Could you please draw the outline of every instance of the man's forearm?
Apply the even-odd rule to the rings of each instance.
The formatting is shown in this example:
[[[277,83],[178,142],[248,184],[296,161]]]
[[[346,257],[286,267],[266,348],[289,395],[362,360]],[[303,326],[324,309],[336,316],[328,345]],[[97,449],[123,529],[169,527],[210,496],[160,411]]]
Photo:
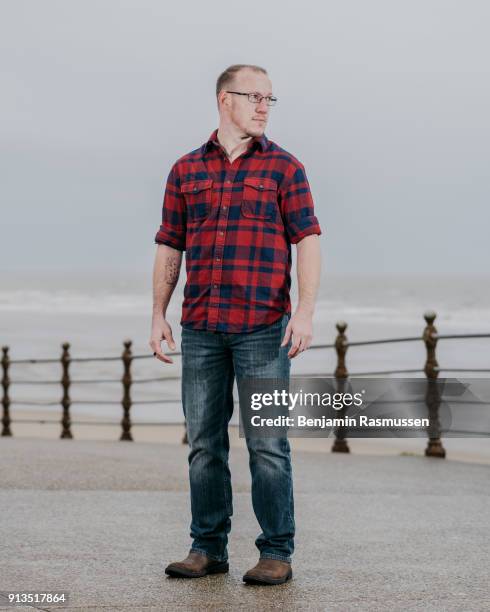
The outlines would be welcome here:
[[[297,267],[298,289],[298,303],[296,311],[302,312],[312,316],[314,311],[315,303],[320,280],[321,262],[321,254],[319,241],[319,237],[317,234],[304,237],[297,245]]]
[[[165,317],[168,304],[179,278],[182,259],[182,252],[178,250],[163,244],[158,244],[154,265],[153,276],[153,317],[157,316],[161,316]]]

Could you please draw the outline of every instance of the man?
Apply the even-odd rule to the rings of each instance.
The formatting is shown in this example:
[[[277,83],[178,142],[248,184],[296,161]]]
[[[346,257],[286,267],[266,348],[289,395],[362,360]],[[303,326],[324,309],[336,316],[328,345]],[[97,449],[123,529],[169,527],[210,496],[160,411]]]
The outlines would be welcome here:
[[[187,278],[182,309],[182,397],[188,440],[193,543],[186,559],[167,566],[167,575],[192,578],[228,571],[227,543],[233,509],[228,455],[229,451],[228,424],[233,412],[233,384],[253,377],[289,379],[290,360],[309,347],[312,340],[312,319],[320,274],[319,226],[303,164],[264,135],[270,108],[276,102],[266,70],[257,66],[233,65],[219,76],[216,91],[220,125],[205,144],[179,159],[171,168],[165,191],[161,226],[154,240],[158,244],[153,274],[154,304],[150,345],[159,361],[173,363],[161,348],[163,339],[173,351],[176,345],[166,316],[167,307],[180,273],[182,253],[185,249]],[[291,460],[288,438],[246,438],[252,479],[252,505],[262,531],[255,542],[260,554],[258,564],[243,576],[244,582],[256,584],[281,584],[292,578],[291,560],[295,530]],[[297,246],[298,305],[291,317],[290,295],[291,243]]]

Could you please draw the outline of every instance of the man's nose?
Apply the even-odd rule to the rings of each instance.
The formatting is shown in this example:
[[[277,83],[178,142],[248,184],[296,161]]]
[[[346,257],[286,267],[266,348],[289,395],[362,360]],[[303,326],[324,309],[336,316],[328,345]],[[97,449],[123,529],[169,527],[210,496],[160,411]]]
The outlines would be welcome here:
[[[259,104],[258,102],[257,109],[257,111],[264,113],[267,113],[268,111],[268,106],[264,97]]]

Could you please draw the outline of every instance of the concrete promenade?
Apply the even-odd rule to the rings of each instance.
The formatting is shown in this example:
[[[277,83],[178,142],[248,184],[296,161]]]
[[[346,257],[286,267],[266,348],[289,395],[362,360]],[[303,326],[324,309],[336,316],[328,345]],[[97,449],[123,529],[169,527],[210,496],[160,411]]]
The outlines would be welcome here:
[[[248,456],[243,448],[232,448],[230,464],[233,476],[234,514],[229,549],[231,573],[194,580],[170,579],[163,574],[166,563],[186,557],[190,542],[189,533],[190,514],[187,478],[187,447],[181,445],[103,441],[0,438],[0,591],[26,591],[67,590],[71,600],[65,606],[12,607],[0,596],[0,610],[12,609],[75,610],[276,610],[377,611],[490,611],[489,572],[490,466],[414,456],[381,456],[293,451],[293,463],[297,532],[292,583],[273,587],[246,586],[241,579],[243,573],[257,562],[254,540],[259,531],[251,506]]]

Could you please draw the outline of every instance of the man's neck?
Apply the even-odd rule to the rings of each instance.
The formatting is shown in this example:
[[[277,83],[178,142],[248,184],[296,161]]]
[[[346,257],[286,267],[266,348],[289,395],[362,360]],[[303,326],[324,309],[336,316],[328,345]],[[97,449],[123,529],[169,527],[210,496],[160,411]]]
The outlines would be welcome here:
[[[217,139],[218,141],[225,151],[231,162],[246,150],[252,140],[252,136],[246,136],[243,132],[232,126],[229,126],[225,124],[220,124],[217,134]]]

